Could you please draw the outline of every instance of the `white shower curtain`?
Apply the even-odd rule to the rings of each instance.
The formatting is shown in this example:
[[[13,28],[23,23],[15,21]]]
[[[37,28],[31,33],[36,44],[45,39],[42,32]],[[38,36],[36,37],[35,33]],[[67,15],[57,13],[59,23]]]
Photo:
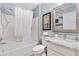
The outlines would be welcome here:
[[[16,7],[15,10],[15,35],[17,38],[21,38],[21,39],[25,37],[27,37],[28,40],[32,38],[30,38],[31,36],[31,30],[32,20],[33,12],[28,10],[23,9],[18,7]]]

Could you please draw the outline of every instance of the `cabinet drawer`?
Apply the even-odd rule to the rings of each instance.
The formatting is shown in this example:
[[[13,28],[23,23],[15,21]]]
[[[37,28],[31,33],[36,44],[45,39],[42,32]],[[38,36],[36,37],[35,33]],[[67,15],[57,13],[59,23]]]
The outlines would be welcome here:
[[[63,56],[61,55],[56,52],[51,50],[52,49],[47,48],[47,56]]]
[[[63,46],[59,45],[49,42],[47,42],[47,48],[51,48],[49,49],[54,50],[61,54],[65,56],[75,56],[76,55],[75,50],[75,49],[68,48]]]
[[[79,50],[76,50],[76,53],[78,57],[79,55]]]

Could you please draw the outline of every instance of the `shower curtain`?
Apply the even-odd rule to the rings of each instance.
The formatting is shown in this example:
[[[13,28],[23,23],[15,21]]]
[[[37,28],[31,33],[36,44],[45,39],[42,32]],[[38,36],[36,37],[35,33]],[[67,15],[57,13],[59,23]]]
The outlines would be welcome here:
[[[31,30],[32,20],[33,12],[28,10],[23,9],[18,7],[16,7],[15,10],[15,37],[19,39],[22,39],[26,37],[26,39],[29,39],[27,40],[31,39]]]

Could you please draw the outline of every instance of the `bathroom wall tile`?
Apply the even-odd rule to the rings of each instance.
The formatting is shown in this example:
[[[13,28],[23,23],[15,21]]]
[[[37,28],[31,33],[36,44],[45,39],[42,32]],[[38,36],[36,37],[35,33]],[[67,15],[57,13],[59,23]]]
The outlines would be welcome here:
[[[1,7],[0,10],[8,15],[10,15],[14,16],[15,10],[15,9],[14,5],[13,5],[9,3],[1,3]]]

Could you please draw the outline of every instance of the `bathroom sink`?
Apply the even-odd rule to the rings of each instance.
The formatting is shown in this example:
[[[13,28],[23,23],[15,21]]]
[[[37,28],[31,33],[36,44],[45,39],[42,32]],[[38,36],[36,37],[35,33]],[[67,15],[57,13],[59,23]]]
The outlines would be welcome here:
[[[63,39],[64,38],[54,37],[46,37],[45,40],[50,41],[62,41]]]
[[[53,43],[66,46],[68,47],[75,48],[75,41],[73,41],[69,39],[66,39],[54,37],[50,39],[45,39],[48,41],[52,43]]]
[[[75,42],[75,40],[69,39],[65,39],[58,37],[46,37],[46,40],[57,41],[62,42],[66,41],[64,42],[70,42],[71,43]]]
[[[55,40],[63,40],[63,38],[57,37],[53,37],[50,39]]]
[[[74,43],[75,41],[76,40],[69,39],[65,39],[65,41]]]
[[[0,46],[5,45],[7,43],[5,42],[0,42]]]
[[[75,42],[75,40],[69,39],[65,39],[58,37],[54,37],[50,39],[52,39],[54,41],[64,42],[73,43]]]
[[[2,37],[0,37],[0,46],[7,44],[6,43]]]

